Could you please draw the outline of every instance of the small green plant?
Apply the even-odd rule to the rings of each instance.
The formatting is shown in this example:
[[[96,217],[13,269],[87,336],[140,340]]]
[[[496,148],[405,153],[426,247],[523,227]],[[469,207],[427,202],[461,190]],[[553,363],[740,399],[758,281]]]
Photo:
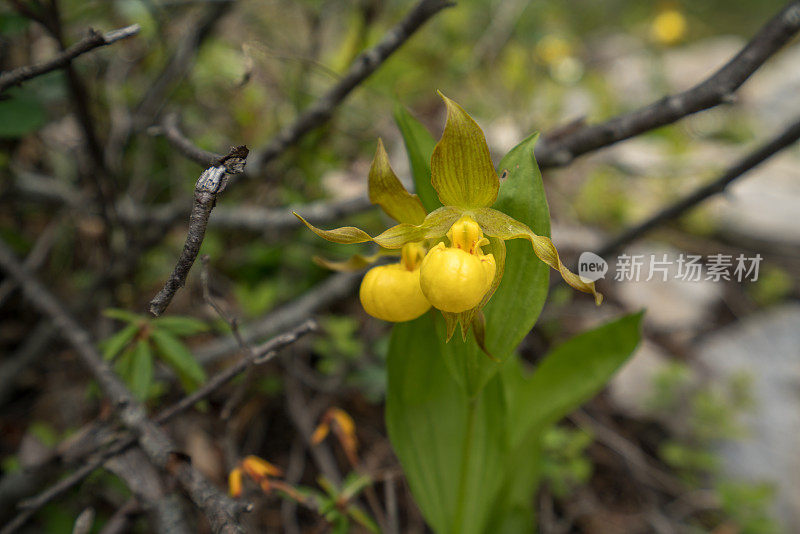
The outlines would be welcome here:
[[[206,323],[195,318],[174,316],[153,318],[119,309],[106,309],[104,314],[125,324],[119,331],[101,343],[102,353],[105,359],[114,362],[115,370],[126,383],[137,398],[144,401],[158,392],[154,382],[154,361],[159,360],[175,372],[185,391],[191,392],[206,380],[205,372],[181,339],[193,335],[210,330]]]
[[[724,441],[740,439],[746,435],[740,423],[741,416],[753,407],[750,375],[746,373],[734,374],[721,384],[700,384],[687,364],[674,361],[654,377],[653,395],[645,404],[651,414],[667,421],[674,419],[675,414],[682,414],[679,424],[671,424],[673,436],[662,444],[659,450],[660,458],[673,469],[690,488],[710,488],[719,503],[719,510],[711,521],[716,524],[729,524],[737,532],[752,534],[770,534],[781,531],[776,522],[771,516],[769,510],[774,496],[774,487],[768,483],[731,480],[721,472],[722,460],[716,446]]]
[[[560,498],[567,497],[575,488],[588,482],[592,473],[592,464],[585,454],[587,447],[593,442],[593,436],[582,429],[574,429],[558,426],[553,426],[545,432],[542,439],[543,448],[542,477],[543,481],[550,489],[555,497]]]

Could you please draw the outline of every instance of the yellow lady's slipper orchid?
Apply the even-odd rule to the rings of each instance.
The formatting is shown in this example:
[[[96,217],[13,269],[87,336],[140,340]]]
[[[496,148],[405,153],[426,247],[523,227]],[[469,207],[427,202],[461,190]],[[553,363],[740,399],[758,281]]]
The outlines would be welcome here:
[[[391,321],[407,320],[420,316],[427,308],[420,297],[442,311],[450,338],[457,323],[461,321],[463,337],[471,326],[482,349],[484,328],[482,310],[501,281],[505,258],[504,240],[523,238],[530,242],[536,256],[559,272],[567,283],[578,290],[593,294],[598,305],[602,300],[593,283],[584,281],[564,267],[550,238],[536,234],[526,225],[491,207],[497,198],[500,185],[483,132],[474,120],[457,104],[440,93],[447,107],[447,121],[441,138],[435,147],[431,159],[431,182],[443,206],[427,214],[418,197],[406,191],[390,167],[383,145],[380,141],[369,174],[369,198],[400,223],[374,237],[355,227],[344,227],[331,230],[320,230],[295,213],[316,234],[330,241],[344,244],[374,242],[386,249],[403,249],[404,260],[400,264],[374,268],[367,273],[361,288],[361,301],[369,314]],[[412,249],[407,249],[407,244],[425,243],[431,248],[420,267],[406,259]],[[492,254],[484,254],[482,247],[492,246]],[[446,234],[451,244],[438,243]],[[412,288],[417,280],[421,288]],[[363,263],[363,258],[351,263]]]
[[[484,255],[481,247],[490,242],[483,235],[479,225],[469,216],[464,216],[451,227],[447,234],[452,246],[447,247],[441,242],[428,252],[423,261],[420,269],[421,273],[420,281],[423,294],[433,306],[444,312],[457,313],[465,312],[478,306],[483,298],[490,289],[495,278],[496,268],[495,258],[492,254]]]
[[[420,281],[420,263],[424,254],[424,250],[419,244],[410,243],[403,246],[402,253],[402,259],[400,263],[374,267],[367,272],[362,282],[359,295],[362,305],[367,313],[379,319],[394,322],[402,322],[415,319],[430,309],[431,305],[421,290]]]

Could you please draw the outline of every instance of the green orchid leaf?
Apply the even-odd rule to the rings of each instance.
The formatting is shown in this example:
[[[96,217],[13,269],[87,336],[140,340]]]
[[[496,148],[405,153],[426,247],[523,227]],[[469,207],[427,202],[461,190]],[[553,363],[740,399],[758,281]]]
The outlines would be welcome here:
[[[493,353],[503,360],[507,359],[535,324],[547,296],[549,277],[549,267],[532,254],[527,243],[520,241],[505,242],[505,261],[500,285],[483,310],[487,323],[487,343]],[[507,214],[535,229],[539,235],[550,235],[549,210],[540,173],[534,157],[534,147],[539,135],[534,133],[512,149],[501,161],[498,170],[507,177],[501,184],[497,202],[493,208]],[[493,250],[499,271],[500,263],[497,250]],[[491,242],[504,240],[490,237]],[[512,315],[515,320],[507,320]]]
[[[506,467],[507,438],[504,431],[506,407],[499,376],[491,381],[475,399],[469,399],[445,366],[441,351],[445,344],[433,321],[443,323],[439,314],[427,314],[413,321],[396,324],[392,332],[388,354],[386,414],[387,429],[394,449],[400,461],[412,492],[426,519],[435,532],[467,534],[480,534],[488,528],[494,497],[500,490]]]
[[[149,343],[145,340],[139,340],[132,354],[132,359],[130,365],[130,388],[135,397],[141,401],[146,400],[153,380],[153,355]]]
[[[346,260],[340,261],[330,260],[317,256],[312,257],[315,264],[321,267],[331,270],[341,272],[352,272],[359,271],[373,264],[383,257],[390,256],[397,256],[397,251],[381,250],[371,255],[354,254]]]
[[[542,436],[548,428],[598,392],[632,353],[640,338],[641,313],[626,316],[579,335],[554,349],[548,354],[532,375],[524,371],[521,360],[513,358],[506,362],[498,378],[503,382],[507,410],[506,429],[509,440],[506,455],[506,475],[494,503],[491,523],[495,531],[503,533],[533,532],[535,524],[531,503],[540,479]]]
[[[602,388],[621,365],[630,357],[640,340],[641,323],[643,312],[628,315],[576,336],[549,352],[528,379],[521,375],[507,376],[511,371],[504,370],[503,377],[508,386],[511,423],[508,428],[512,445],[521,442],[529,431],[555,422],[597,393]]]
[[[431,183],[431,174],[430,161],[436,142],[426,127],[413,117],[405,107],[398,103],[395,107],[394,117],[403,139],[409,160],[416,192],[425,208],[429,213],[442,206],[437,194]]]
[[[380,206],[386,214],[401,223],[421,224],[427,214],[418,196],[408,193],[390,166],[389,159],[381,139],[379,139],[376,153],[369,172],[368,184],[369,198],[372,203]]]
[[[535,234],[528,226],[497,210],[489,208],[480,208],[474,212],[477,221],[487,235],[507,240],[522,238],[530,242],[537,257],[554,269],[558,270],[564,279],[570,286],[583,292],[592,294],[598,306],[602,301],[602,294],[596,291],[594,282],[586,282],[568,269],[561,261],[557,251],[551,240],[547,237]]]
[[[456,103],[439,93],[447,106],[447,120],[442,137],[434,149],[431,159],[431,182],[442,204],[456,206],[468,209],[492,206],[498,196],[499,180],[494,168],[484,134],[476,122]]]

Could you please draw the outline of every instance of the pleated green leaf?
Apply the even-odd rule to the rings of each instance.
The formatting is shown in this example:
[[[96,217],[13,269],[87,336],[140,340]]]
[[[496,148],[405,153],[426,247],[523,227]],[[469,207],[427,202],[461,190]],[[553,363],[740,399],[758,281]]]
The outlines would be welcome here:
[[[505,471],[506,438],[504,431],[505,400],[499,379],[495,379],[474,399],[470,400],[445,367],[441,352],[444,342],[433,321],[443,322],[439,314],[428,313],[411,322],[399,323],[393,328],[388,357],[388,382],[386,408],[386,423],[393,447],[400,460],[412,491],[425,517],[436,533],[475,534],[487,531],[493,504],[492,496],[498,494]]]

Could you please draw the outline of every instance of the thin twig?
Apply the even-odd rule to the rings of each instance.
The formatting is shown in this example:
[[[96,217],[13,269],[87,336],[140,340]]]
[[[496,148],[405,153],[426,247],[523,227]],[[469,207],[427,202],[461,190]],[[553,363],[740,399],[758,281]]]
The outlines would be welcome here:
[[[305,321],[316,311],[351,295],[358,282],[361,275],[357,273],[338,273],[330,276],[322,282],[296,299],[281,306],[254,322],[241,328],[243,339],[248,342],[269,337],[283,330],[289,329]],[[194,353],[196,357],[203,364],[210,363],[238,349],[238,342],[229,338],[224,338],[209,343]]]
[[[0,266],[19,283],[28,299],[43,313],[50,318],[61,333],[74,349],[82,362],[90,371],[107,397],[112,401],[122,422],[136,435],[139,444],[151,462],[175,476],[197,507],[204,513],[215,532],[226,533],[241,532],[236,519],[242,509],[239,504],[221,493],[187,462],[175,457],[177,447],[167,435],[154,423],[147,418],[145,410],[99,354],[89,333],[72,318],[64,307],[36,278],[26,271],[4,241],[0,240]]]
[[[150,517],[152,526],[152,531],[163,534],[188,534],[192,531],[187,523],[178,495],[168,491],[157,470],[148,460],[141,450],[132,448],[106,462],[105,467],[124,481],[126,485],[141,504]]]
[[[58,218],[51,222],[37,238],[33,246],[23,262],[23,266],[27,269],[35,272],[43,265],[58,236],[58,232],[63,222]],[[0,307],[4,302],[13,292],[17,286],[13,280],[4,280],[0,285]]]
[[[130,526],[131,518],[141,511],[140,507],[135,498],[131,498],[115,512],[103,527],[99,534],[123,534],[129,532]]]
[[[725,65],[704,81],[688,90],[678,94],[669,96],[647,106],[596,125],[583,128],[554,140],[544,136],[535,150],[538,163],[541,168],[557,167],[566,165],[579,156],[635,136],[647,131],[669,124],[689,115],[732,100],[735,91],[762,65],[788,42],[800,29],[800,1],[793,1],[786,5],[779,13],[766,23],[745,47]]]
[[[694,192],[665,208],[641,223],[625,231],[602,246],[598,254],[604,257],[619,250],[623,246],[637,239],[667,221],[677,218],[706,199],[724,191],[728,185],[800,139],[800,118],[778,136],[747,155],[729,168],[715,180],[699,188]]]
[[[241,402],[252,381],[252,373],[257,356],[251,344],[243,339],[240,332],[238,319],[227,313],[211,293],[209,278],[209,256],[204,254],[201,258],[201,282],[204,299],[229,326],[233,336],[246,356],[249,363],[244,371],[245,375],[244,379],[237,389],[228,398],[220,412],[220,419],[228,423],[232,413]]]
[[[165,115],[160,125],[148,128],[147,133],[150,135],[162,135],[187,158],[196,162],[205,167],[214,166],[222,157],[222,155],[204,150],[198,147],[181,132],[179,124],[179,114],[172,112]]]
[[[102,34],[92,29],[88,29],[88,34],[85,38],[64,50],[52,58],[42,63],[19,67],[10,71],[0,74],[0,94],[12,86],[18,85],[30,79],[67,66],[75,58],[94,49],[111,44],[139,33],[141,27],[137,24],[129,26]]]
[[[242,173],[249,151],[245,146],[232,147],[228,154],[222,158],[213,166],[206,169],[200,176],[195,186],[193,207],[190,216],[189,227],[185,244],[173,271],[161,290],[151,301],[149,305],[150,312],[155,316],[161,315],[171,301],[178,289],[184,285],[189,271],[195,260],[203,241],[211,212],[215,205],[218,196],[225,188],[227,181],[227,175]]]
[[[448,0],[421,0],[397,25],[387,32],[381,41],[372,48],[365,51],[357,57],[341,80],[297,118],[294,123],[281,130],[269,144],[253,154],[254,168],[259,170],[297,142],[302,136],[320,126],[330,119],[336,107],[360,84],[376,71],[385,60],[411,37],[423,24],[440,11],[455,4]]]

